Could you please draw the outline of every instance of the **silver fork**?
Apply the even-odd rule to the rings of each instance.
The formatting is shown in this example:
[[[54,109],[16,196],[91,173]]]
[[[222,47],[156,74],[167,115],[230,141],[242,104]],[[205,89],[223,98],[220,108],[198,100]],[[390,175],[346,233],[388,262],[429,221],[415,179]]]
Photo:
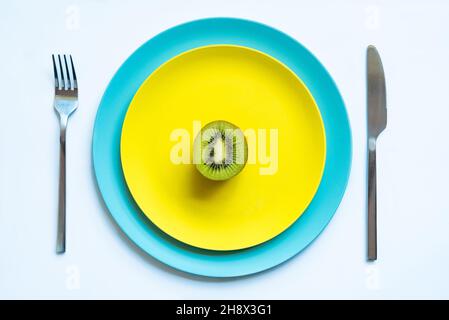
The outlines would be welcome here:
[[[55,55],[52,55],[54,76],[55,80],[55,92],[54,107],[58,114],[60,125],[60,153],[59,176],[58,218],[57,242],[56,251],[59,254],[64,253],[66,248],[66,131],[69,116],[78,108],[78,85],[73,61],[71,55],[69,55],[71,73],[69,70],[69,65],[66,54],[63,56],[64,66],[61,59],[61,55],[58,54],[56,62]]]

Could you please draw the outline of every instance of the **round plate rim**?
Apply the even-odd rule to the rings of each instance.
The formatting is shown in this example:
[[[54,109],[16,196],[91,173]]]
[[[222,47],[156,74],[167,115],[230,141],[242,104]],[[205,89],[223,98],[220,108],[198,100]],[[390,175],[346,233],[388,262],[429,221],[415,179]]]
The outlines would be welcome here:
[[[241,45],[219,44],[214,44],[196,47],[183,52],[171,58],[163,63],[158,67],[142,82],[132,99],[124,117],[120,138],[120,156],[122,159],[123,147],[124,124],[128,116],[131,107],[139,92],[156,72],[176,59],[197,51],[210,48],[236,48],[255,53],[276,63],[287,72],[290,73],[299,84],[313,103],[313,108],[319,118],[320,132],[323,139],[322,144],[323,142],[322,162],[318,174],[319,178],[310,198],[305,203],[304,209],[299,212],[296,218],[287,225],[283,230],[267,239],[255,244],[249,246],[230,249],[207,248],[189,243],[178,238],[166,231],[150,218],[149,213],[146,213],[133,195],[134,201],[147,218],[151,220],[153,224],[165,233],[175,239],[193,247],[208,250],[220,251],[241,250],[250,248],[264,243],[274,238],[283,232],[296,222],[307,209],[308,206],[312,201],[318,189],[322,179],[326,160],[326,134],[323,119],[318,105],[309,89],[299,76],[291,70],[288,66],[277,59],[259,50]],[[125,181],[132,196],[133,192],[126,175],[126,170],[123,164],[121,160],[122,169]]]
[[[348,183],[351,170],[352,160],[352,140],[351,129],[348,114],[342,97],[335,82],[320,61],[306,48],[296,40],[283,32],[262,23],[244,19],[236,18],[219,17],[217,18],[209,18],[190,21],[173,27],[162,32],[145,42],[124,61],[117,70],[107,86],[101,100],[97,111],[93,130],[92,145],[92,152],[93,168],[97,186],[101,194],[102,199],[114,221],[122,232],[144,253],[175,269],[188,273],[201,276],[222,278],[227,277],[237,277],[261,272],[270,269],[283,263],[295,256],[307,247],[320,235],[334,215],[342,200]],[[214,263],[214,260],[208,260],[208,255],[200,255],[202,259],[207,260],[194,265],[193,268],[182,266],[174,262],[174,256],[169,253],[169,257],[163,255],[158,246],[149,247],[144,248],[138,239],[129,234],[129,221],[123,221],[115,211],[114,206],[116,204],[106,200],[104,192],[107,187],[104,181],[102,182],[98,166],[100,165],[97,153],[95,151],[96,142],[98,139],[98,131],[101,107],[105,102],[108,93],[112,90],[111,87],[119,76],[124,66],[133,62],[132,60],[142,54],[143,48],[152,41],[159,40],[171,32],[175,32],[182,28],[190,28],[198,24],[206,24],[204,23],[221,24],[230,24],[227,26],[231,29],[233,24],[253,25],[252,27],[264,29],[267,32],[275,33],[277,37],[283,38],[282,41],[288,41],[287,45],[292,45],[296,46],[307,54],[326,77],[342,107],[341,111],[343,120],[346,126],[347,144],[345,167],[344,175],[341,177],[342,181],[341,187],[339,193],[336,197],[335,203],[330,210],[329,216],[319,229],[309,241],[294,252],[275,261],[270,262],[258,267],[240,268],[236,269],[231,267],[227,270],[218,272],[213,268],[221,266],[222,262]],[[183,251],[184,249],[181,245],[179,250]],[[226,263],[226,267],[230,267],[230,263]],[[212,264],[206,266],[203,263]],[[253,248],[248,249],[250,252]],[[294,68],[291,68],[295,73]],[[138,236],[145,236],[141,234]]]

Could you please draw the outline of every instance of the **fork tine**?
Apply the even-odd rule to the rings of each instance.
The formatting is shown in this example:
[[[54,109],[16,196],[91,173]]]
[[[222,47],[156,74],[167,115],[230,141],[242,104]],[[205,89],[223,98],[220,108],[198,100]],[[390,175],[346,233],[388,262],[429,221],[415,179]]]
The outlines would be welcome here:
[[[70,75],[67,62],[66,56],[64,53],[64,60],[66,72],[68,87],[69,91],[71,88],[71,84]]]
[[[58,89],[59,89],[59,84],[57,70],[54,54],[52,54],[53,67],[55,83],[55,88]]]
[[[74,66],[73,62],[72,57],[73,56],[69,55],[72,69],[73,83],[73,88],[75,89],[79,88],[77,86],[77,79]]]
[[[62,66],[61,59],[60,55],[58,54],[59,65],[61,76],[62,85],[61,86],[62,89],[65,89],[65,81],[64,74]]]

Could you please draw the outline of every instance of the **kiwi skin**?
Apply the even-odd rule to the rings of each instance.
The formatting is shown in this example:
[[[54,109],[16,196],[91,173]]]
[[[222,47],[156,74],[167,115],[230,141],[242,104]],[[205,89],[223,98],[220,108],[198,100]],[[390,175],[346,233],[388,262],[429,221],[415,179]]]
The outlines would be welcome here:
[[[248,157],[248,149],[247,142],[240,128],[230,122],[222,120],[218,120],[206,124],[201,130],[195,139],[193,152],[197,170],[205,177],[210,180],[219,181],[227,180],[235,176],[242,171],[246,164]]]

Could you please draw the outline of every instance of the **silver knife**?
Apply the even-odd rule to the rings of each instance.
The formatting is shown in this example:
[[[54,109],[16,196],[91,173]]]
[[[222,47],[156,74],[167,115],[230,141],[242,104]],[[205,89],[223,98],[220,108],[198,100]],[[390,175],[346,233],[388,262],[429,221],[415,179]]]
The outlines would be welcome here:
[[[381,132],[386,128],[387,122],[386,93],[384,72],[381,60],[378,51],[374,46],[370,45],[367,49],[367,98],[368,110],[367,114],[368,130],[367,142],[368,148],[368,260],[373,261],[377,259],[377,222],[376,187],[376,141]]]

